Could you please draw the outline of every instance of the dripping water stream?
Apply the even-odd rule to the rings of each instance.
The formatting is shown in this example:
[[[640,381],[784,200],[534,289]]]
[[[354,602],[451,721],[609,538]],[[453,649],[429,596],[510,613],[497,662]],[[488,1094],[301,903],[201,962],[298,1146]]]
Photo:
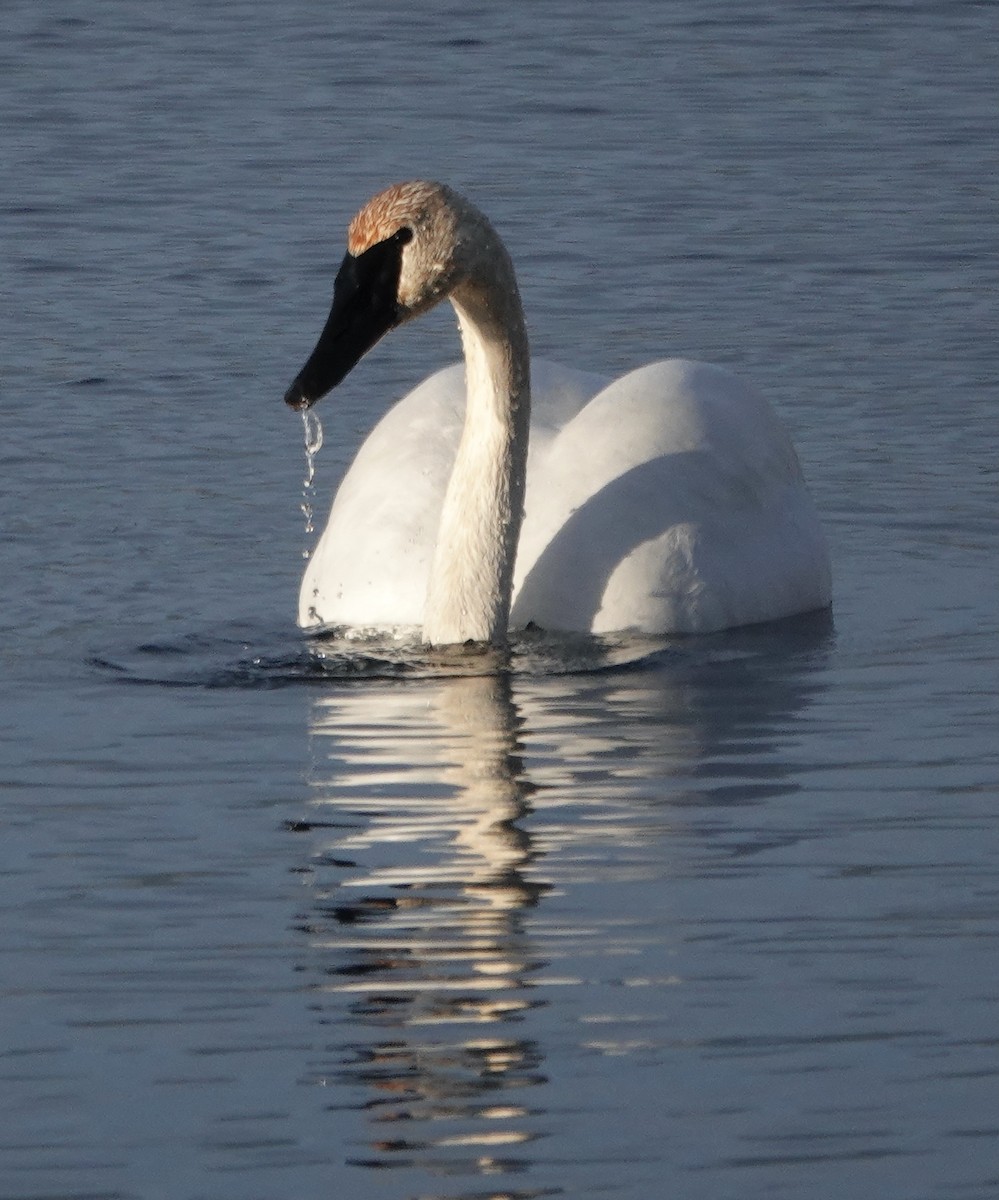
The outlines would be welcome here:
[[[305,533],[310,539],[315,531],[314,519],[316,459],[323,444],[323,430],[320,418],[312,409],[303,409],[302,414],[306,467],[303,485],[301,508],[305,521]],[[312,555],[311,541],[303,548],[302,557],[307,560]]]

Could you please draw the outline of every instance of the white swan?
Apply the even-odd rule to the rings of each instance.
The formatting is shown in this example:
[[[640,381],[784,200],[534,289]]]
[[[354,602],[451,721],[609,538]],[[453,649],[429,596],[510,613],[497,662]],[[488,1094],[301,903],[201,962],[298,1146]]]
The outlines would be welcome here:
[[[825,542],[791,442],[765,400],[722,368],[675,359],[649,365],[610,383],[598,376],[530,360],[524,318],[512,264],[496,232],[477,208],[442,184],[413,182],[388,187],[353,218],[329,317],[311,357],[284,397],[295,408],[308,407],[333,388],[385,332],[448,297],[457,312],[466,365],[439,371],[390,410],[366,440],[339,488],[328,523],[305,572],[300,595],[299,624],[387,630],[418,625],[426,642],[442,645],[470,640],[502,644],[509,624],[567,631],[708,632],[822,608],[830,604],[830,571]]]

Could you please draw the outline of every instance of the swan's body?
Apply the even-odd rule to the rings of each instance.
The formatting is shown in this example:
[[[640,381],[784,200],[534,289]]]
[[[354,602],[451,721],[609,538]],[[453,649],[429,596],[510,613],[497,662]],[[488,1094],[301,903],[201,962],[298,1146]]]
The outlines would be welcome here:
[[[529,359],[523,317],[510,260],[486,218],[447,188],[423,183],[397,186],[378,196],[354,219],[330,319],[315,352],[285,398],[301,408],[333,386],[386,329],[448,296],[458,312],[467,363],[432,376],[389,411],[366,440],[340,486],[330,518],[302,581],[299,624],[383,630],[420,626],[425,640],[437,644],[472,640],[503,642],[508,624],[571,631],[706,632],[788,616],[829,605],[830,573],[824,539],[791,442],[765,400],[721,368],[680,360],[654,363],[615,381]],[[389,322],[370,301],[396,305]]]

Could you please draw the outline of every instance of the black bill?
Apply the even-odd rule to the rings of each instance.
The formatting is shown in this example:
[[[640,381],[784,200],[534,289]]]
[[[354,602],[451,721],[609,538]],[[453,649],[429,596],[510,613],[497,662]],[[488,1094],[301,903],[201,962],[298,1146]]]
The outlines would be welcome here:
[[[389,238],[375,244],[358,256],[346,255],[336,276],[331,311],[313,352],[285,395],[285,403],[296,409],[308,408],[341,382],[365,353],[402,319],[403,313],[397,299],[403,247],[412,237],[409,229],[401,229]]]

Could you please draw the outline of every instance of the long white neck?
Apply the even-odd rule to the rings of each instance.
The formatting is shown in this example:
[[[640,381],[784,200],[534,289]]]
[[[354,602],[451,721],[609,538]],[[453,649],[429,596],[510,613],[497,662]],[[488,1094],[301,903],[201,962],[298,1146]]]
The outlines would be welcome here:
[[[513,573],[523,511],[530,418],[529,350],[522,308],[510,259],[492,229],[473,275],[455,289],[450,298],[458,316],[465,357],[467,395],[465,425],[445,497],[429,582],[423,632],[424,641],[441,646],[473,640],[499,645],[505,641],[510,609]]]

